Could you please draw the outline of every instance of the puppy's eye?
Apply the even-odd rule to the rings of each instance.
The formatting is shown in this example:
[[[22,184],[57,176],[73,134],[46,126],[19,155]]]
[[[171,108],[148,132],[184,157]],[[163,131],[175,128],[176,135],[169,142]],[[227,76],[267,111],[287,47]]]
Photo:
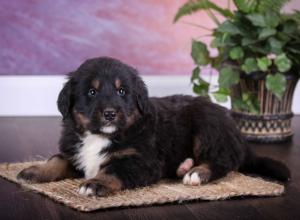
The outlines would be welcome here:
[[[89,89],[88,94],[89,97],[95,97],[97,93],[98,92],[94,89],[93,88]]]
[[[126,93],[125,89],[121,87],[121,88],[118,89],[117,92],[119,96],[124,96]]]

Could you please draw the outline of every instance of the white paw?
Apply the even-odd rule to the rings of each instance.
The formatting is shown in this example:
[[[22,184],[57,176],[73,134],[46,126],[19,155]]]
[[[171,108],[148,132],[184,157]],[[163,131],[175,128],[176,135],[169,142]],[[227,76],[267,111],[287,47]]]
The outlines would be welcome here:
[[[80,187],[79,186],[78,192],[80,195],[89,196],[95,195],[94,194],[94,193],[92,189],[91,188],[84,185]]]
[[[194,172],[193,173],[189,173],[185,174],[184,178],[183,179],[183,184],[187,185],[191,185],[195,186],[200,185],[202,181],[198,173]]]

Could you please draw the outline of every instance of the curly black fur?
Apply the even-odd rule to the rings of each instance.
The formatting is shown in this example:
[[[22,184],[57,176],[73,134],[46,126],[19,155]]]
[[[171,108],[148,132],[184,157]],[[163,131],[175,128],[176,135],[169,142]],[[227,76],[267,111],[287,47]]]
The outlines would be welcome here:
[[[280,162],[267,158],[257,157],[246,144],[230,115],[230,111],[211,102],[207,98],[178,95],[160,98],[148,98],[148,93],[145,85],[135,69],[112,58],[96,58],[85,61],[76,71],[71,73],[67,82],[61,92],[58,99],[58,107],[63,116],[63,131],[60,141],[60,151],[62,156],[68,160],[79,174],[84,175],[83,170],[76,168],[76,155],[80,149],[81,137],[88,131],[92,133],[105,136],[111,140],[111,145],[100,152],[109,155],[128,149],[134,149],[136,153],[119,157],[113,157],[107,162],[100,165],[99,170],[105,170],[106,174],[117,176],[122,183],[122,188],[132,188],[152,184],[163,178],[176,178],[176,171],[180,163],[187,158],[193,158],[197,165],[204,163],[209,165],[211,172],[209,181],[223,177],[230,171],[237,170],[268,176],[284,181],[290,179],[290,174],[288,168]],[[103,118],[103,110],[108,107],[115,109],[118,113],[117,120],[112,122],[117,129],[111,133],[101,132],[101,128],[107,124]],[[97,94],[93,97],[88,96],[93,80],[98,80]],[[126,95],[119,95],[115,80],[119,80],[119,85],[126,91]],[[76,114],[81,114],[79,120]]]

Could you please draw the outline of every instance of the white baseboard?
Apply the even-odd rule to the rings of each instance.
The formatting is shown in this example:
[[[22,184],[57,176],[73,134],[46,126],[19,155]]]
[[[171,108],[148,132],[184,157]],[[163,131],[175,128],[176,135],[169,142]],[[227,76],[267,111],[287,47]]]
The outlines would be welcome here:
[[[64,82],[66,81],[64,76],[0,76],[0,116],[55,116],[60,115],[57,109],[56,102],[58,94],[61,89]],[[162,96],[176,94],[184,94],[193,95],[192,89],[189,76],[144,76],[143,78],[148,87],[150,96]],[[298,83],[295,93],[293,104],[293,110],[295,114],[300,114],[300,102],[295,99],[300,96],[300,87]],[[225,103],[224,106],[229,107],[231,103]],[[214,76],[212,81],[217,81]]]

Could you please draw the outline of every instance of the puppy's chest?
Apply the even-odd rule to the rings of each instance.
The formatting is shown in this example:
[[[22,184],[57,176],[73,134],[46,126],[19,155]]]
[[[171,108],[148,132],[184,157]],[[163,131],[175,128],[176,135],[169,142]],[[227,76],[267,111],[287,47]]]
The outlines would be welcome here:
[[[87,179],[95,177],[100,168],[100,165],[106,160],[107,156],[107,154],[100,151],[111,145],[111,141],[107,138],[101,135],[96,135],[88,133],[80,140],[83,141],[79,144],[77,153],[74,157],[75,163],[76,168],[83,171],[85,176]]]

